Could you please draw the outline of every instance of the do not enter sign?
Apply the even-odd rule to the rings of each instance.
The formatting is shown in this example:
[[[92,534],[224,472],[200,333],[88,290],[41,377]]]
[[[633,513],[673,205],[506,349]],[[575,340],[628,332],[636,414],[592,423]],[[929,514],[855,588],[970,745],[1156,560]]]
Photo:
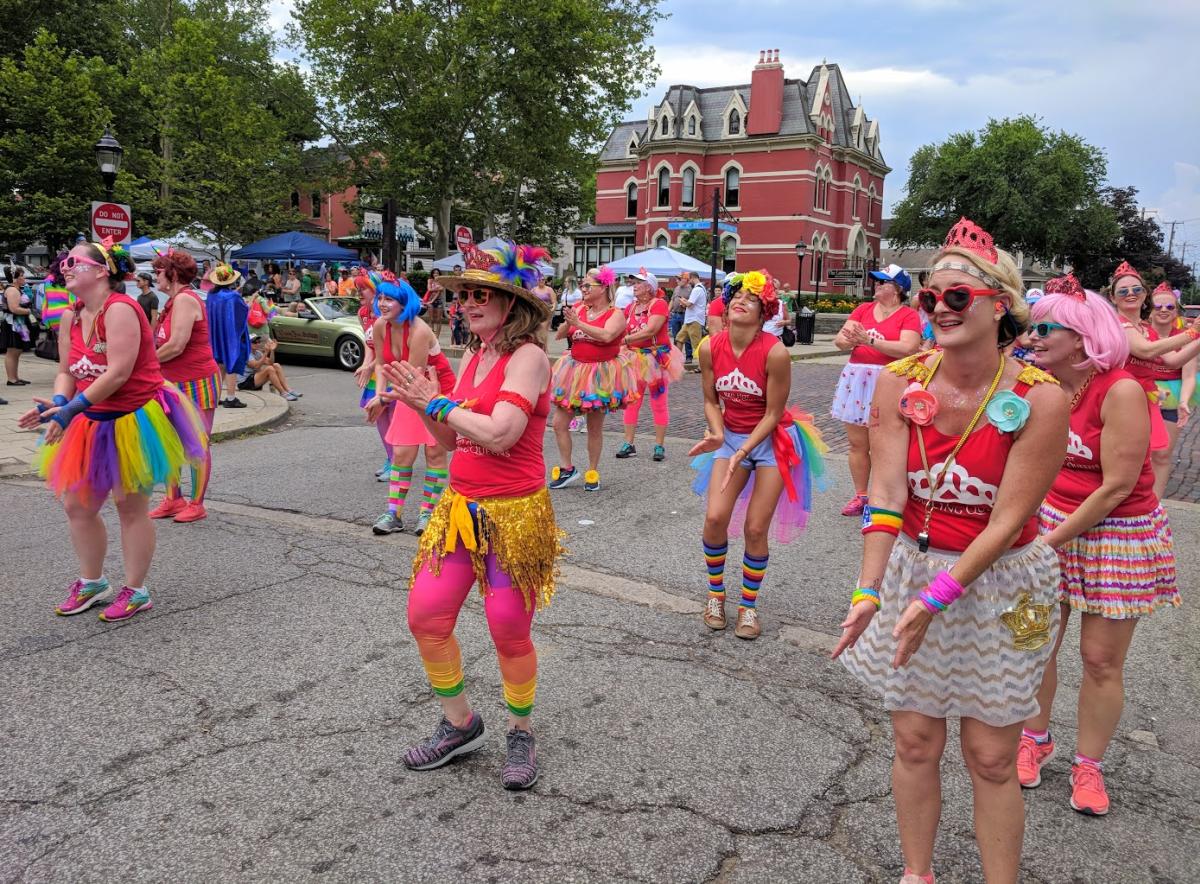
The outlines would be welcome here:
[[[107,202],[93,201],[91,215],[91,231],[94,240],[99,241],[111,235],[113,242],[127,244],[131,241],[131,211],[129,205]]]
[[[455,228],[455,238],[456,244],[460,252],[466,253],[473,246],[473,235],[470,228],[464,225],[460,225]]]

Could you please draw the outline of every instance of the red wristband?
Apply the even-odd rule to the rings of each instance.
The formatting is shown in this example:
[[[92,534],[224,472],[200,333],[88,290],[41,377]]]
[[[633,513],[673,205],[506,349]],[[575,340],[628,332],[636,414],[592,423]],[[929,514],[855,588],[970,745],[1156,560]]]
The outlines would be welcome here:
[[[508,403],[517,407],[528,416],[531,416],[533,412],[533,405],[526,398],[515,392],[506,390],[501,390],[497,395],[497,403],[502,402]]]
[[[861,529],[861,533],[865,536],[871,533],[886,533],[897,537],[899,533],[899,527],[885,524],[871,524]]]

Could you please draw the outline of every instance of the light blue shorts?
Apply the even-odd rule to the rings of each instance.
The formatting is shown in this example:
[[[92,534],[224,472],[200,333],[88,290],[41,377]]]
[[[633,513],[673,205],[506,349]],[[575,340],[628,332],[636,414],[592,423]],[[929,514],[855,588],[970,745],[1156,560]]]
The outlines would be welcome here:
[[[766,440],[760,443],[740,462],[740,466],[747,469],[754,469],[761,466],[772,467],[778,466],[773,444],[773,436],[769,436]],[[715,453],[714,458],[731,459],[733,455],[738,449],[743,447],[750,434],[737,433],[725,428],[724,435],[724,443]]]

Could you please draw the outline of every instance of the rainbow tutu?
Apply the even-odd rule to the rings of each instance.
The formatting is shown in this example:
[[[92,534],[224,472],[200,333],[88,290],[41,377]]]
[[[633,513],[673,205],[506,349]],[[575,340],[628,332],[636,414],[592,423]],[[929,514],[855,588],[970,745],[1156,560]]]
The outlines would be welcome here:
[[[632,348],[628,352],[636,374],[652,397],[657,397],[666,391],[669,384],[679,380],[684,375],[684,356],[674,344],[645,348]]]
[[[776,459],[776,467],[784,479],[784,491],[779,500],[772,521],[773,535],[777,541],[786,543],[805,528],[812,506],[814,491],[824,491],[828,486],[824,458],[829,449],[814,424],[812,416],[803,412],[786,410],[771,439]],[[737,499],[729,525],[729,533],[736,537],[741,536],[747,508],[753,492],[757,470],[752,470],[750,478]],[[690,466],[697,472],[691,488],[700,496],[706,496],[710,485],[715,451],[694,457]]]
[[[568,409],[577,414],[615,411],[640,398],[639,379],[627,350],[622,352],[615,359],[599,362],[578,362],[569,351],[559,359],[554,368],[550,385],[554,404],[560,408]]]
[[[176,488],[182,466],[202,461],[209,441],[197,407],[173,385],[165,384],[153,398],[132,413],[91,411],[77,415],[57,442],[40,445],[36,457],[37,472],[57,496],[72,493],[103,499],[109,494],[150,493],[156,485]]]
[[[1156,380],[1159,393],[1157,403],[1161,409],[1177,409],[1181,406],[1180,399],[1182,391],[1182,379]],[[1193,409],[1200,407],[1200,385],[1197,385],[1188,404]]]

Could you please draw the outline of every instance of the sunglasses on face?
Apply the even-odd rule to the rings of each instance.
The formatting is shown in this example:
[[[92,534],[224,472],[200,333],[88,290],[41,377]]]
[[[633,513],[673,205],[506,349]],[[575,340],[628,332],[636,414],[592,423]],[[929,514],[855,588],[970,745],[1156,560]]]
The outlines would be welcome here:
[[[1040,338],[1047,338],[1051,332],[1058,329],[1067,329],[1067,327],[1061,324],[1053,322],[1038,322],[1031,326],[1030,332],[1035,334]]]
[[[60,269],[67,270],[71,270],[79,266],[91,266],[103,268],[105,265],[86,257],[82,257],[70,255],[63,259]]]
[[[966,285],[957,285],[938,291],[928,288],[920,290],[918,294],[918,303],[926,313],[933,314],[938,302],[942,302],[950,310],[957,313],[965,311],[976,297],[985,297],[998,295],[1001,291],[994,289],[974,289]]]
[[[1177,309],[1177,305],[1173,304],[1155,304],[1152,308],[1156,311],[1162,311],[1173,312]]]
[[[1123,287],[1116,290],[1117,297],[1136,296],[1141,295],[1144,291],[1143,287],[1139,285],[1137,285],[1130,287]]]
[[[482,307],[488,304],[492,295],[492,290],[484,288],[463,288],[457,292],[457,299],[459,303],[465,305],[470,301],[473,305]]]

